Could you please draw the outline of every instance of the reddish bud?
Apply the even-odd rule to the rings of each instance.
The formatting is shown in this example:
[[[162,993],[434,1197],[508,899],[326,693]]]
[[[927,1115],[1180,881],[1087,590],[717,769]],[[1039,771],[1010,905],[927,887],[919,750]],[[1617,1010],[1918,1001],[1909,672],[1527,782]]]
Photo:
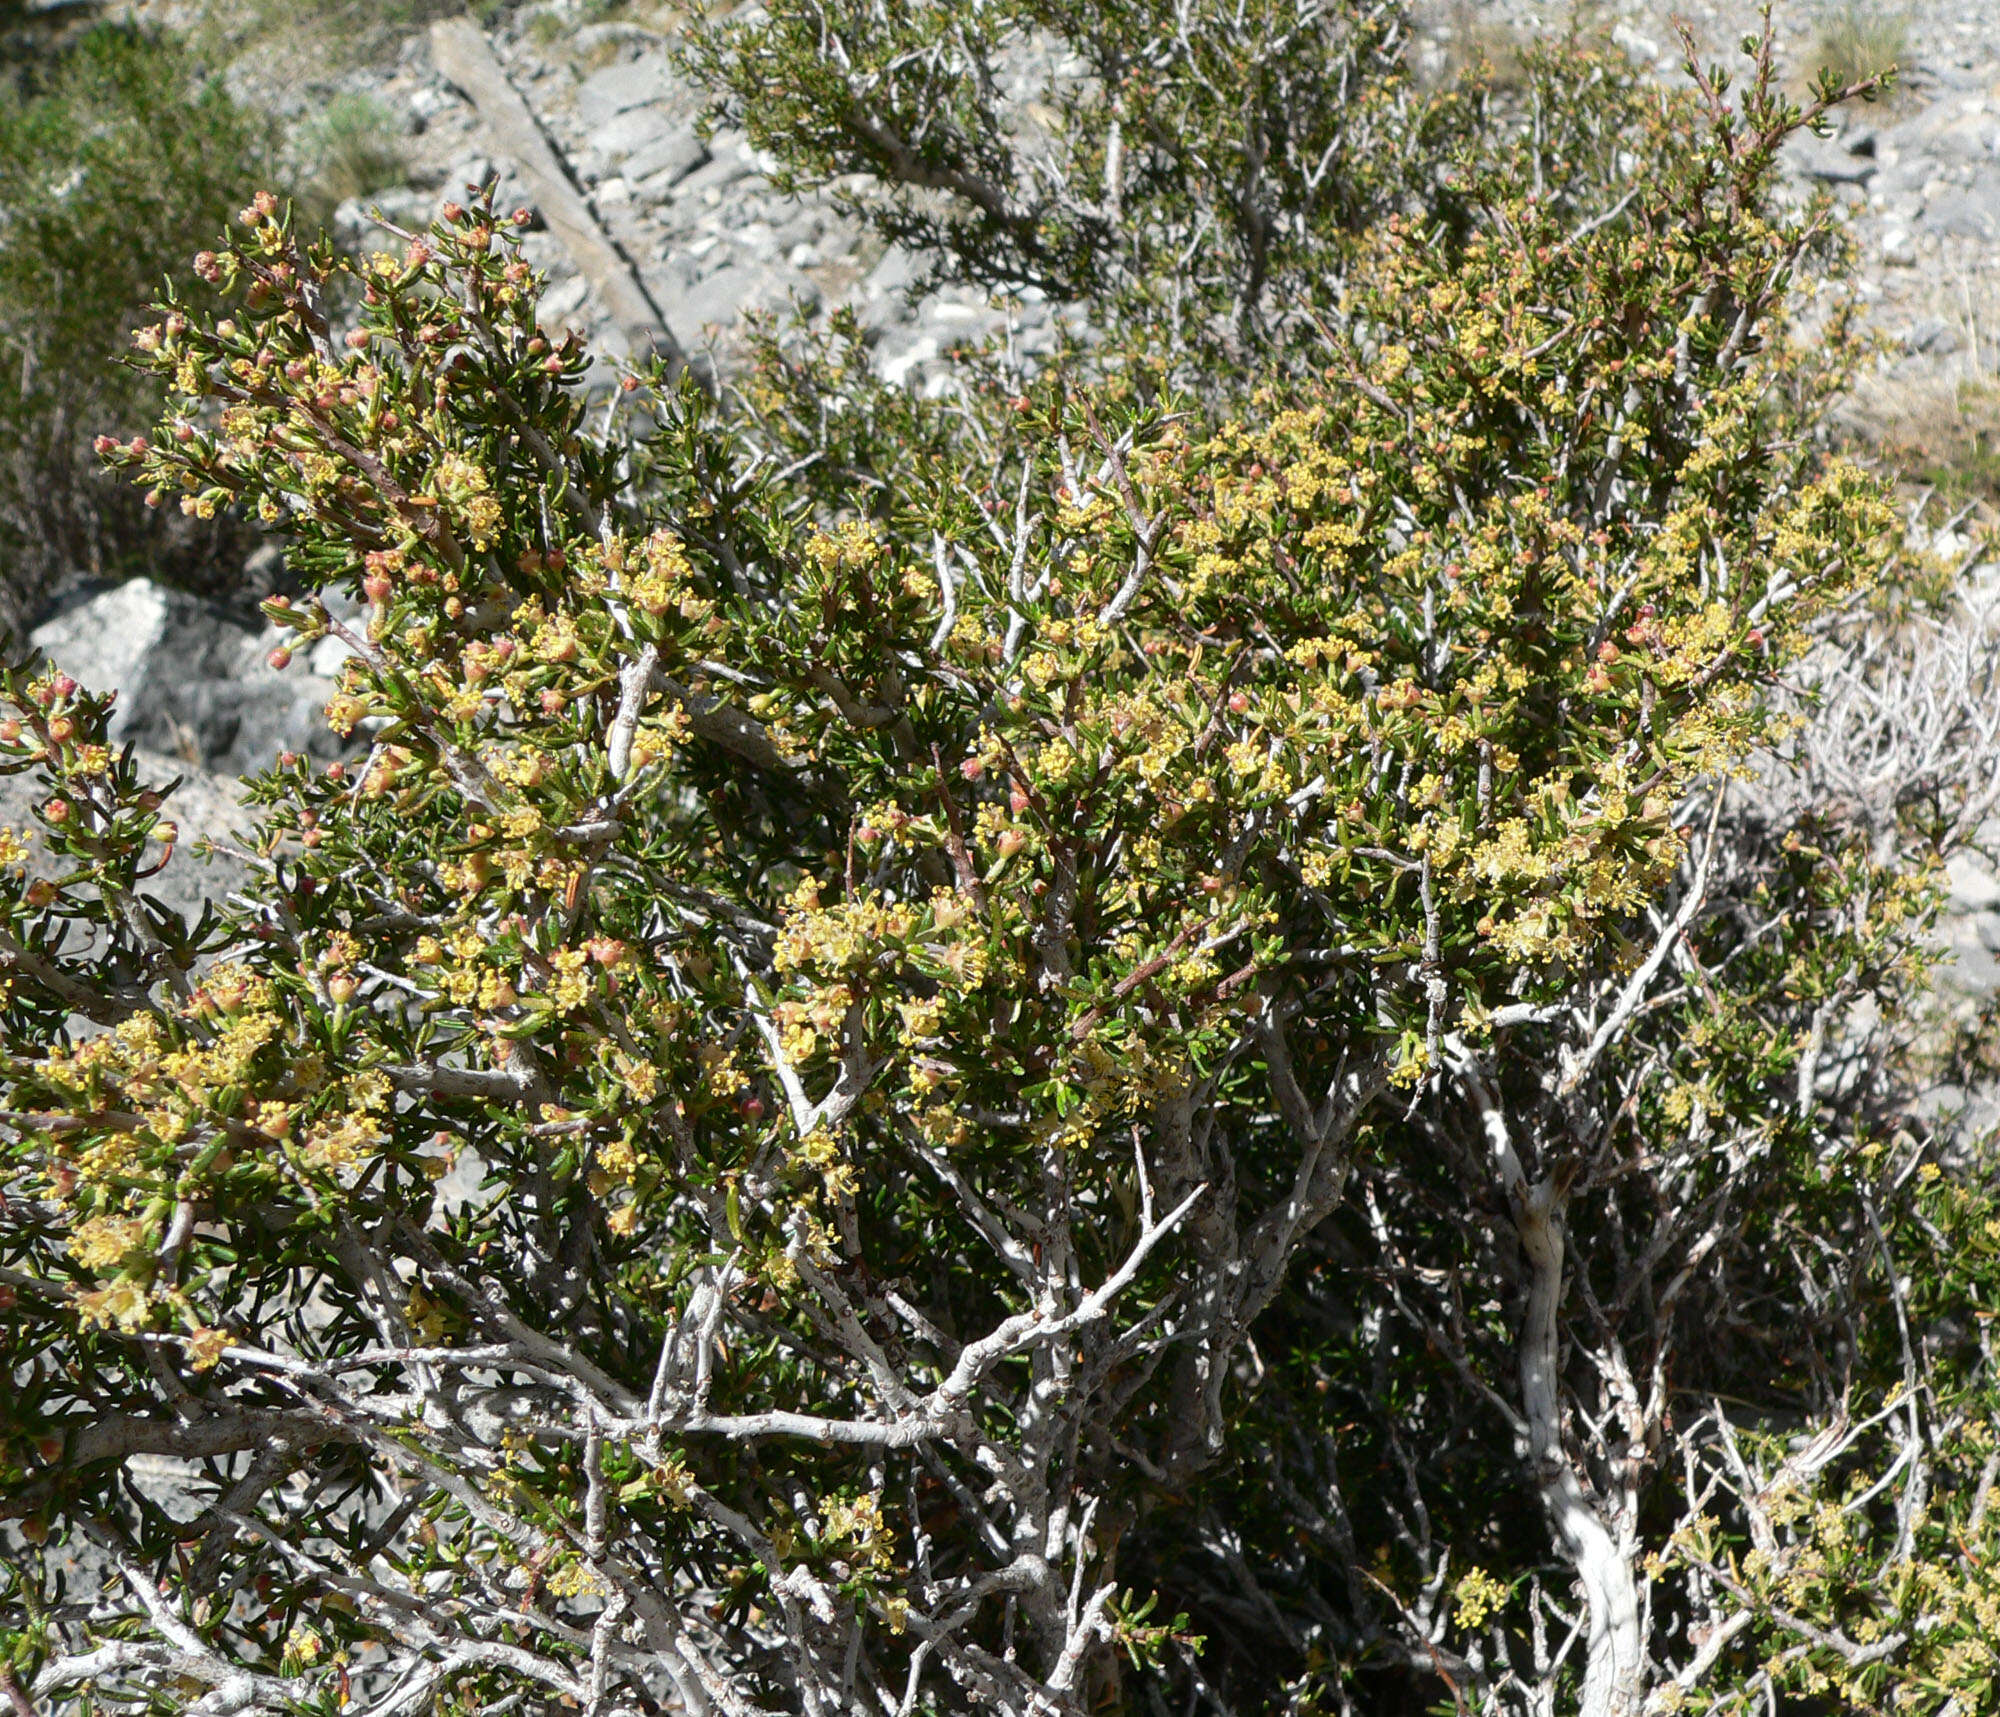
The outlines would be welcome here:
[[[766,1107],[760,1098],[752,1095],[742,1099],[738,1107],[744,1115],[753,1121],[762,1117]]]
[[[100,434],[94,438],[92,445],[95,453],[101,457],[106,456],[118,449],[120,445],[114,438],[108,435]]]
[[[966,780],[973,781],[980,779],[984,772],[985,766],[979,757],[969,757],[962,761],[959,771]]]
[[[276,196],[268,190],[260,190],[253,196],[252,205],[260,215],[271,216],[277,212],[279,205]]]
[[[134,456],[141,456],[149,450],[150,444],[146,436],[140,435],[132,438],[127,445],[127,451]]]
[[[339,971],[329,975],[326,983],[327,995],[337,1005],[345,1005],[353,1000],[358,990],[357,982],[351,973]]]
[[[49,822],[59,825],[67,822],[71,815],[71,807],[68,802],[59,798],[48,800],[44,807],[44,814]]]
[[[586,949],[593,961],[602,966],[616,965],[625,953],[625,944],[619,939],[599,936],[586,943]]]
[[[859,843],[866,846],[872,846],[878,843],[882,837],[881,831],[873,826],[864,824],[857,829],[856,838]]]
[[[558,354],[552,354],[543,362],[542,367],[546,374],[557,375],[561,374],[565,366],[563,358]]]
[[[542,692],[540,696],[540,706],[544,714],[552,716],[560,714],[566,707],[568,700],[562,691],[551,688]]]
[[[1241,714],[1249,709],[1250,701],[1247,695],[1239,691],[1232,694],[1228,700],[1228,707],[1232,713]]]
[[[1619,650],[1615,643],[1607,639],[1600,644],[1597,654],[1600,662],[1608,664],[1617,661],[1620,655]]]
[[[182,423],[175,426],[174,432],[176,441],[184,445],[191,443],[195,438],[195,431],[191,424]]]
[[[444,204],[440,212],[443,220],[449,223],[455,224],[464,220],[466,216],[466,211],[463,205],[455,201],[449,201]]]
[[[345,337],[345,344],[351,349],[359,350],[366,347],[370,339],[368,331],[364,329],[356,329],[349,332]]]
[[[393,588],[390,578],[385,573],[375,572],[367,575],[363,581],[363,591],[372,604],[380,605],[388,601]]]
[[[628,375],[621,380],[620,386],[622,391],[628,393],[636,391],[640,384],[636,377]]]
[[[338,781],[343,779],[345,775],[345,767],[343,762],[337,760],[328,764],[325,771],[325,775],[329,780]]]
[[[514,225],[525,228],[531,224],[534,217],[533,212],[530,208],[524,206],[514,209],[511,218]]]
[[[78,688],[77,682],[68,674],[58,674],[51,684],[52,691],[58,699],[66,699],[74,695]]]
[[[1029,794],[1024,787],[1017,783],[1010,789],[1009,800],[1010,809],[1017,815],[1028,809],[1031,802]]]
[[[268,665],[275,670],[282,671],[289,667],[293,659],[293,653],[288,647],[280,646],[271,650],[267,657]]]
[[[29,884],[24,895],[27,905],[33,909],[42,910],[56,903],[59,892],[55,884],[47,879],[36,879]]]
[[[1021,849],[1025,842],[1025,836],[1018,830],[1010,828],[1001,831],[995,841],[996,852],[1003,858],[1010,857]]]
[[[52,719],[48,725],[48,737],[54,744],[66,744],[75,734],[75,724],[69,717],[60,716]]]
[[[22,731],[21,723],[13,718],[0,723],[0,743],[13,744],[19,741]]]

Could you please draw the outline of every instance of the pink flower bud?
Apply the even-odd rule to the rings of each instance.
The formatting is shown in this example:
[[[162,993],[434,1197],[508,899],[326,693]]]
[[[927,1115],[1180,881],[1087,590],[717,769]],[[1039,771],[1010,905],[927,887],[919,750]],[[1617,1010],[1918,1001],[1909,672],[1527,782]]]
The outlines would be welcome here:
[[[967,781],[976,781],[983,775],[985,766],[979,757],[968,757],[960,764],[960,772]]]
[[[568,701],[565,694],[558,689],[550,688],[542,692],[540,698],[540,707],[545,715],[553,716],[561,713],[566,707]]]
[[[67,801],[58,798],[49,800],[44,807],[44,814],[49,822],[59,825],[67,822],[71,815],[71,807]]]
[[[78,688],[77,682],[68,674],[58,674],[51,683],[51,690],[58,699],[65,699],[74,695]]]
[[[59,716],[52,719],[48,725],[49,738],[54,744],[66,744],[75,734],[75,723],[67,716]]]
[[[289,667],[293,659],[293,652],[284,645],[271,649],[267,657],[268,665],[275,670],[282,671]]]
[[[350,349],[359,350],[364,348],[369,344],[370,336],[366,329],[356,329],[349,332],[345,337],[345,343]]]
[[[353,1000],[359,987],[351,973],[342,971],[332,974],[327,980],[326,987],[329,998],[337,1005],[345,1005]]]
[[[119,444],[112,436],[101,434],[93,439],[93,451],[101,457],[108,455],[119,448]]]
[[[372,572],[365,577],[363,583],[364,593],[372,604],[380,605],[388,601],[393,589],[392,581],[386,574],[379,572]]]
[[[440,212],[444,222],[455,224],[464,220],[466,216],[466,209],[461,204],[455,201],[449,201],[444,204]]]
[[[0,743],[14,744],[19,741],[22,731],[21,723],[13,718],[0,722]]]

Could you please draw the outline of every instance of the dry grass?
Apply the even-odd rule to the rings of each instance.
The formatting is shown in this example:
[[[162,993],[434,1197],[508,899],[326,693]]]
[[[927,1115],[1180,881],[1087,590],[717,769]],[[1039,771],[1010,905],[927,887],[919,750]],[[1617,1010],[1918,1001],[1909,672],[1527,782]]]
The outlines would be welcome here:
[[[1862,378],[1837,412],[1837,426],[1858,450],[1879,460],[1884,470],[1909,489],[1931,489],[1953,508],[1972,503],[1986,519],[2000,517],[2000,284],[1978,271],[1940,274],[1882,309],[1879,326],[1942,324],[1954,335],[1954,351],[1893,362]]]
[[[1904,486],[1932,490],[1953,509],[1972,503],[1990,516],[2000,505],[2000,381],[1964,369],[1913,379],[1874,378],[1862,384],[1841,414],[1844,428]]]
[[[1822,71],[1831,71],[1842,87],[1893,71],[1907,59],[1909,26],[1905,12],[1880,0],[1848,0],[1823,15],[1801,69],[1810,81]]]

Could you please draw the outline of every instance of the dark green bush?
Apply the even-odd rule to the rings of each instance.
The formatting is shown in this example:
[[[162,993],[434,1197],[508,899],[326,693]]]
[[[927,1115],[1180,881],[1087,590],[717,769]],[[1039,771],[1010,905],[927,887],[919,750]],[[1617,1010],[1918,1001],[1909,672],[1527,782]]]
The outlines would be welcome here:
[[[157,383],[119,364],[130,331],[167,274],[180,270],[268,168],[273,138],[268,123],[237,105],[173,39],[100,25],[33,58],[14,89],[0,88],[0,570],[0,619],[19,625],[66,576],[150,573],[209,589],[227,581],[233,557],[222,550],[231,532],[169,514],[151,518],[133,494],[102,475],[89,445],[97,434],[129,435],[151,421],[163,397]]]

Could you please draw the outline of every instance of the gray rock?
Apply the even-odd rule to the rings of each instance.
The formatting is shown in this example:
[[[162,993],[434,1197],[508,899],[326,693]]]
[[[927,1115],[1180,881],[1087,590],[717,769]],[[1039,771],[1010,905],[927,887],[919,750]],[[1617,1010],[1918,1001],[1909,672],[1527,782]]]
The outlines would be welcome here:
[[[674,129],[672,122],[655,107],[640,106],[624,110],[591,132],[587,147],[609,160],[618,162],[667,138]]]
[[[795,300],[807,308],[817,307],[820,290],[805,276],[787,268],[761,267],[747,263],[729,263],[684,290],[667,313],[674,324],[695,338],[697,331],[715,327],[727,332],[749,310],[787,311]]]
[[[32,640],[87,688],[118,694],[109,732],[116,743],[132,743],[229,773],[242,774],[266,767],[281,749],[330,759],[350,749],[320,719],[333,683],[296,665],[288,673],[272,669],[266,658],[276,636],[197,599],[141,579],[89,594],[36,629]]]
[[[709,162],[711,156],[691,125],[683,124],[669,129],[654,141],[634,150],[624,163],[625,176],[655,196],[677,186],[691,174]]]
[[[1948,190],[1936,197],[1925,209],[1922,223],[1930,230],[1948,235],[1992,241],[2000,238],[2000,182],[1983,179],[1970,186]]]
[[[45,622],[30,634],[33,644],[84,687],[95,693],[114,692],[118,698],[107,729],[112,743],[122,744],[132,737],[142,690],[150,671],[163,660],[173,604],[169,592],[148,580],[137,579],[99,594]]]
[[[756,175],[757,168],[747,155],[736,148],[726,146],[715,149],[710,160],[683,180],[680,187],[683,196],[703,196],[710,193],[719,194]]]
[[[1821,139],[1803,131],[1795,137],[1789,149],[1795,169],[1806,177],[1822,183],[1838,185],[1864,185],[1878,174],[1878,165],[1871,155],[1854,155],[1839,139]]]
[[[1908,351],[1935,356],[1948,356],[1962,349],[1965,344],[1961,332],[1954,324],[1939,318],[1927,318],[1914,325],[1903,342]]]
[[[576,90],[575,105],[577,118],[584,126],[595,129],[628,110],[657,102],[668,96],[675,86],[671,66],[664,58],[649,56],[608,66],[592,74]]]

